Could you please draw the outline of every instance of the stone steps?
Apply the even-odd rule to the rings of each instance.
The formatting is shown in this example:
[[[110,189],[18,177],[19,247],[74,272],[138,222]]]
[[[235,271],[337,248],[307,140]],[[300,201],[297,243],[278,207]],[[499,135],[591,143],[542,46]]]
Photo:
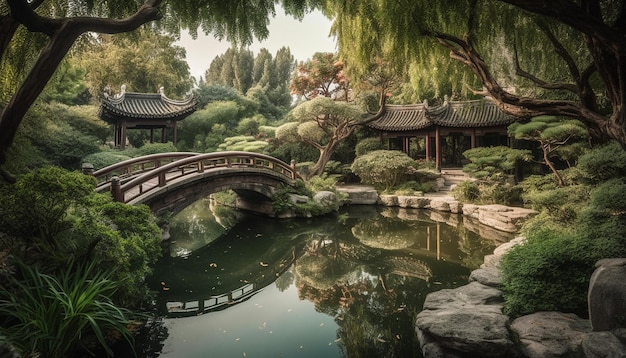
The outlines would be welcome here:
[[[461,169],[457,168],[447,168],[441,170],[441,174],[444,180],[443,182],[443,186],[439,188],[439,192],[449,192],[457,185],[463,182],[469,180],[473,179],[468,175]]]

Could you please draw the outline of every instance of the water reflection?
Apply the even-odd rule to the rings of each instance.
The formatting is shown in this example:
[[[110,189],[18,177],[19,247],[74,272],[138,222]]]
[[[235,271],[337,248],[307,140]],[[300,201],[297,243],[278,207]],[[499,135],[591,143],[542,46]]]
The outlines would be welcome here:
[[[216,356],[242,356],[242,352],[269,352],[276,347],[284,355],[292,349],[297,356],[404,357],[419,356],[419,344],[414,333],[414,318],[421,308],[426,294],[438,289],[458,286],[466,282],[468,275],[496,245],[496,241],[482,238],[476,232],[488,232],[498,240],[508,240],[507,234],[487,230],[476,223],[463,225],[463,217],[412,209],[380,209],[373,207],[354,207],[341,213],[339,217],[328,217],[305,220],[271,220],[255,217],[243,218],[218,239],[185,255],[166,256],[156,269],[150,283],[159,293],[156,300],[159,313],[164,316],[171,334],[166,340],[162,356],[190,357],[210,353]],[[172,252],[180,252],[179,243],[188,249],[194,240],[207,241],[204,237],[182,239],[173,233]],[[199,329],[206,332],[195,346],[189,344],[190,339]],[[227,337],[225,326],[230,326],[229,331],[239,331],[231,343],[218,337]],[[246,332],[246,322],[257,319],[256,328]],[[303,329],[305,322],[320,322],[319,326]],[[288,346],[295,340],[306,342],[294,347]]]

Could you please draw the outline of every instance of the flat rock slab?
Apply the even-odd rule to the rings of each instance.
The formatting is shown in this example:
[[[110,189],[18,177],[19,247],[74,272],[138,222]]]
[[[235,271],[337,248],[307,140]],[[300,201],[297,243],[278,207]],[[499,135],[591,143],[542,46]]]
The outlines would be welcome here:
[[[484,268],[480,268],[475,270],[470,273],[469,279],[470,283],[475,281],[484,285],[492,287],[498,288],[502,286],[502,277],[501,270],[495,267],[488,267]]]

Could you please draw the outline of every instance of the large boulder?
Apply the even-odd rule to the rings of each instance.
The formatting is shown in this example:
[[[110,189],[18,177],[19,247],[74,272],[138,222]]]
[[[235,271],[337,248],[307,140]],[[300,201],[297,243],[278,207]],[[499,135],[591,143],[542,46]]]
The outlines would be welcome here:
[[[593,331],[608,331],[620,327],[626,327],[626,258],[619,258],[615,259],[605,259],[599,260],[596,264],[596,269],[591,277],[588,294],[588,301],[589,315]]]
[[[586,358],[626,358],[626,347],[615,335],[610,332],[592,332],[584,335],[582,342],[582,349]]]
[[[588,320],[580,318],[574,314],[570,314],[557,312],[538,312],[515,319],[511,325],[511,329],[518,335],[520,343],[520,348],[523,354],[529,358],[550,358],[554,357],[567,358],[579,358],[582,341],[586,334],[591,331],[591,326]]]
[[[445,289],[428,294],[425,301],[423,310],[416,317],[416,329],[424,357],[446,357],[463,356],[467,354],[484,357],[516,357],[516,349],[507,328],[509,322],[508,317],[501,313],[503,299],[501,291],[477,282],[472,282],[467,285],[454,289]]]
[[[332,207],[337,205],[337,198],[335,193],[330,191],[320,191],[314,194],[313,198],[314,202],[325,207]]]

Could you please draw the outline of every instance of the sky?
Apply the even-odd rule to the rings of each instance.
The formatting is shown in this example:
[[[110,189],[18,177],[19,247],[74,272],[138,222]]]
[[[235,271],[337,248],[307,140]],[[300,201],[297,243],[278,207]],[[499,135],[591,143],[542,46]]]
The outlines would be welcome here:
[[[270,19],[269,32],[268,38],[262,42],[256,41],[249,47],[256,57],[261,48],[266,48],[274,56],[281,47],[286,46],[290,48],[291,53],[298,62],[310,59],[315,52],[333,52],[337,51],[335,38],[329,35],[332,22],[318,11],[307,14],[301,22],[285,14],[282,9],[277,9],[275,17]],[[181,39],[174,44],[186,48],[187,61],[190,67],[190,73],[198,80],[200,76],[204,77],[204,73],[208,69],[211,62],[215,57],[224,53],[232,45],[225,41],[219,41],[211,35],[205,35],[199,31],[197,39],[193,40],[189,34],[185,31],[181,33]]]

